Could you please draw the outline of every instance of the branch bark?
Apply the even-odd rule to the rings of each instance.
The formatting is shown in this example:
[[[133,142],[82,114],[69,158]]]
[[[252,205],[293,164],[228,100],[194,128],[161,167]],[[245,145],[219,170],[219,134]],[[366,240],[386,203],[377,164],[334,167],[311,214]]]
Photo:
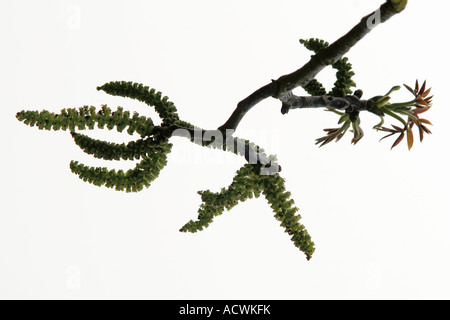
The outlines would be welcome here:
[[[347,111],[356,112],[368,110],[371,110],[373,104],[368,100],[360,100],[361,96],[356,95],[349,95],[345,97],[334,97],[329,95],[317,96],[296,96],[290,91],[279,98],[282,102],[282,107],[281,111],[283,115],[287,113],[292,109],[311,108],[327,108]]]
[[[257,104],[267,98],[273,97],[278,99],[288,92],[298,87],[307,85],[324,68],[335,63],[340,59],[360,40],[372,30],[377,25],[385,22],[393,16],[402,11],[407,4],[407,0],[388,0],[375,11],[365,17],[345,35],[317,54],[312,56],[309,62],[299,69],[287,75],[284,75],[259,89],[243,100],[238,103],[237,107],[229,118],[218,130],[225,134],[226,130],[235,130],[244,116],[250,110]]]
[[[206,130],[199,128],[189,128],[173,125],[170,127],[155,127],[155,132],[160,132],[166,136],[171,137],[183,137],[188,139],[197,144],[211,148],[227,150],[236,154],[244,157],[249,164],[257,165],[261,166],[260,175],[271,175],[281,171],[281,166],[278,164],[271,161],[270,160],[265,153],[259,151],[256,146],[253,145],[246,141],[234,137],[230,134],[224,134],[219,130]]]

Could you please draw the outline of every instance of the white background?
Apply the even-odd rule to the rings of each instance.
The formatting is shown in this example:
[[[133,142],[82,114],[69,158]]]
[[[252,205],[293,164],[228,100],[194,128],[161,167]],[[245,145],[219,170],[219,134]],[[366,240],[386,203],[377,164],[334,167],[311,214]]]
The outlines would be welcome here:
[[[434,105],[425,117],[433,122],[432,134],[408,151],[405,143],[390,151],[393,139],[378,142],[382,135],[371,129],[379,120],[371,115],[362,115],[365,137],[356,146],[350,145],[351,135],[319,149],[313,140],[323,135],[322,129],[336,126],[337,116],[320,110],[295,110],[282,117],[279,102],[269,98],[250,111],[240,125],[237,135],[254,141],[279,158],[287,186],[317,247],[311,262],[293,246],[263,197],[243,203],[216,219],[208,229],[193,235],[177,232],[184,223],[196,218],[200,200],[197,190],[226,188],[244,160],[234,155],[195,146],[183,138],[172,139],[174,146],[167,166],[150,188],[133,195],[85,184],[69,171],[69,160],[77,160],[88,165],[128,169],[135,163],[99,161],[81,152],[67,132],[50,132],[28,127],[14,119],[21,109],[59,112],[62,108],[107,104],[114,109],[118,105],[151,117],[155,113],[144,104],[96,91],[97,86],[113,80],[136,81],[160,90],[176,104],[181,118],[209,130],[218,127],[228,118],[238,102],[263,85],[304,65],[311,54],[297,42],[299,38],[319,37],[333,42],[356,24],[363,16],[378,8],[382,1],[345,0],[289,1],[76,1],[7,1],[0,3],[1,49],[0,54],[0,128],[2,137],[0,239],[0,298],[77,299],[322,299],[413,299],[450,298],[450,220],[448,202],[448,88],[448,0],[410,1],[406,10],[372,32],[347,54],[356,72],[355,80],[367,97],[386,93],[392,86],[427,79],[435,94]],[[97,129],[89,135],[117,142],[138,138]],[[335,77],[331,67],[318,76],[330,89]],[[406,101],[411,95],[404,89],[392,95],[392,101]]]

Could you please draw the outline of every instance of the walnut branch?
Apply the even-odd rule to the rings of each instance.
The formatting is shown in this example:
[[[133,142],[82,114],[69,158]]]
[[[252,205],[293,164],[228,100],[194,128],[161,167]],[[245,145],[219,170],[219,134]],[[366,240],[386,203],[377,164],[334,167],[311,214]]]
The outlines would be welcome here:
[[[161,127],[154,127],[152,134],[160,133],[168,137],[183,137],[188,139],[195,143],[212,148],[227,150],[236,154],[244,157],[249,164],[257,165],[261,166],[260,174],[265,175],[270,175],[281,171],[281,165],[272,162],[268,157],[249,142],[232,136],[232,133],[223,134],[220,130],[205,130],[197,127],[193,128],[188,128],[177,125],[172,125],[169,127],[165,126]]]
[[[64,109],[58,114],[47,111],[22,111],[17,113],[16,118],[30,126],[48,130],[69,130],[78,146],[86,153],[105,160],[140,160],[133,169],[127,171],[85,166],[73,160],[70,165],[71,171],[81,179],[92,184],[129,192],[137,192],[150,185],[166,165],[172,145],[168,139],[172,137],[182,137],[201,146],[230,151],[245,158],[248,163],[238,170],[229,187],[216,193],[208,190],[199,192],[202,200],[197,221],[189,221],[180,231],[196,232],[208,226],[214,218],[243,201],[263,194],[273,210],[276,218],[294,243],[310,259],[315,249],[311,238],[303,225],[298,222],[302,218],[285,188],[285,181],[278,173],[281,169],[272,156],[267,156],[262,149],[248,141],[233,137],[235,130],[246,113],[256,104],[269,97],[279,99],[282,104],[281,112],[286,115],[291,109],[312,108],[326,108],[339,115],[338,128],[324,129],[326,135],[315,140],[320,146],[341,139],[348,130],[353,132],[352,143],[356,144],[364,136],[359,115],[360,111],[368,111],[380,116],[381,122],[373,128],[389,133],[386,137],[399,134],[392,147],[398,145],[406,134],[409,150],[414,142],[412,131],[413,126],[418,128],[421,142],[425,133],[432,133],[425,125],[431,122],[418,116],[431,107],[430,89],[426,89],[426,81],[420,88],[417,80],[415,89],[404,85],[414,96],[414,100],[400,103],[388,103],[391,92],[399,90],[400,86],[393,87],[387,94],[363,101],[361,89],[352,94],[350,87],[356,86],[351,79],[351,65],[342,56],[379,23],[384,22],[405,8],[408,0],[387,0],[379,9],[365,18],[344,36],[330,46],[322,40],[312,39],[303,42],[308,49],[315,52],[310,61],[293,73],[283,76],[259,89],[242,101],[225,124],[214,130],[204,130],[180,119],[173,103],[160,92],[138,83],[119,81],[114,81],[97,88],[109,94],[138,100],[154,108],[162,122],[157,127],[150,118],[118,108],[114,112],[104,104],[98,112],[94,106]],[[111,129],[116,128],[119,133],[125,131],[130,135],[137,133],[142,137],[125,145],[98,140],[77,133],[76,130],[94,129],[94,127]],[[328,94],[315,77],[322,69],[329,65],[338,70],[335,88]],[[390,128],[382,127],[385,114],[403,123],[403,128],[394,125]],[[291,90],[303,86],[311,96],[295,96]]]
[[[325,108],[343,110],[349,112],[356,112],[368,110],[372,110],[375,105],[371,100],[361,100],[362,92],[363,91],[359,90],[353,95],[349,95],[345,97],[334,97],[329,95],[317,96],[296,96],[290,91],[284,94],[280,99],[282,102],[282,108],[281,110],[282,114],[287,114],[291,109],[310,108]]]
[[[407,0],[388,0],[375,11],[365,17],[345,35],[325,49],[311,57],[310,61],[301,68],[287,75],[282,76],[278,79],[262,87],[243,100],[239,102],[235,110],[226,122],[217,129],[224,133],[228,129],[235,130],[246,113],[257,104],[265,99],[270,97],[279,98],[287,92],[292,90],[300,86],[305,86],[323,69],[327,66],[335,63],[345,55],[352,47],[375,27],[379,23],[373,24],[372,21],[373,17],[379,17],[379,22],[383,23],[405,8]]]

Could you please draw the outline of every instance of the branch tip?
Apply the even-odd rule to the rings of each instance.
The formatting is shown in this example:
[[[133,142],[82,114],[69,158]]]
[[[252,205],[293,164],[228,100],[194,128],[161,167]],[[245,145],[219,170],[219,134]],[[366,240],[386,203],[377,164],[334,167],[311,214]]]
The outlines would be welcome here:
[[[404,10],[407,4],[407,0],[389,0],[390,3],[396,12],[398,12],[398,13]]]

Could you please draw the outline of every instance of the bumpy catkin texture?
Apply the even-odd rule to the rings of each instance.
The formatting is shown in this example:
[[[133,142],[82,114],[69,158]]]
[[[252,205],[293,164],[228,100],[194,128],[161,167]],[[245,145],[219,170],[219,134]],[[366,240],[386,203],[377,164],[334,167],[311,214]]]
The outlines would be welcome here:
[[[336,75],[336,81],[332,90],[328,94],[332,96],[339,97],[345,97],[353,92],[351,88],[356,86],[356,85],[352,78],[355,74],[352,70],[352,65],[348,62],[348,58],[344,57],[337,61],[332,67],[337,70]],[[304,45],[308,50],[312,51],[316,54],[329,46],[329,43],[323,40],[315,38],[312,38],[307,40],[303,39],[300,39],[300,43]],[[320,82],[314,79],[307,84],[307,85],[303,87],[310,95],[315,96],[319,96],[327,94],[326,90]]]
[[[294,202],[290,197],[290,193],[286,191],[284,179],[278,174],[270,175],[260,175],[257,166],[248,164],[240,168],[237,172],[232,182],[228,188],[224,188],[219,192],[215,193],[208,190],[199,192],[203,202],[199,210],[198,221],[191,220],[179,230],[183,232],[196,232],[204,228],[208,227],[215,217],[222,214],[225,210],[229,210],[235,206],[241,201],[245,201],[254,197],[258,197],[263,193],[275,214],[275,218],[282,223],[281,225],[290,236],[294,244],[300,251],[304,252],[308,260],[311,258],[315,248],[310,236],[304,226],[298,222],[302,217],[297,213],[299,209],[294,206]]]

